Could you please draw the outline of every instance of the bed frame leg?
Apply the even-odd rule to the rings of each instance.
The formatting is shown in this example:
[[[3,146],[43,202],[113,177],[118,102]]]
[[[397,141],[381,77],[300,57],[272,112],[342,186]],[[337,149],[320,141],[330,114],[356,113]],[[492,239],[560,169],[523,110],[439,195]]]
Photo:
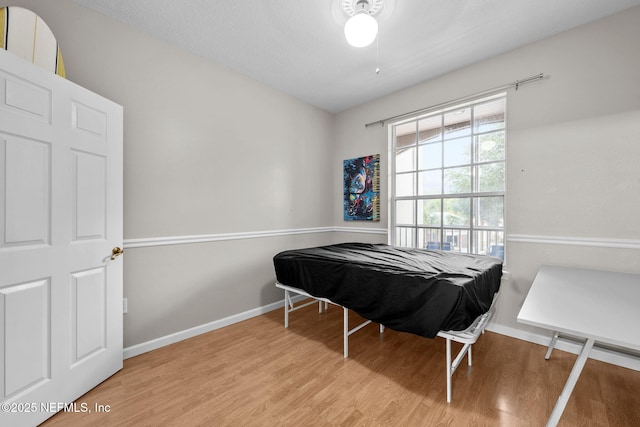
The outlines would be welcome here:
[[[447,389],[447,403],[450,403],[452,399],[452,373],[451,350],[451,340],[448,338],[446,338],[446,367]]]
[[[320,313],[327,312],[329,303],[325,301],[319,300],[318,299],[319,308],[318,306],[319,312]],[[323,308],[324,306],[324,310]]]
[[[284,312],[284,327],[288,329],[289,321],[289,309],[290,297],[289,292],[286,288],[285,291]]]
[[[348,309],[344,307],[343,308],[343,312],[344,318],[343,322],[344,324],[343,329],[344,333],[343,342],[344,354],[344,358],[348,358],[348,342],[349,328],[348,324],[349,320],[348,313]]]
[[[552,352],[554,348],[556,343],[559,336],[559,332],[555,331],[554,332],[552,338],[547,351],[545,355],[545,359],[548,360],[549,360]]]

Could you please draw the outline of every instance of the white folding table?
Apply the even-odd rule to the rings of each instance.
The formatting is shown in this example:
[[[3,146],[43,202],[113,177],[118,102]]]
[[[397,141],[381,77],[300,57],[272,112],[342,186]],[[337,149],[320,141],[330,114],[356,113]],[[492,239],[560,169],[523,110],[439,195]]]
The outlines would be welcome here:
[[[553,266],[541,266],[536,276],[517,318],[519,322],[551,330],[553,334],[545,359],[549,358],[559,334],[566,334],[586,340],[546,425],[555,427],[559,420],[592,348],[596,342],[633,350],[640,351],[640,310],[638,306],[640,299],[640,275]]]

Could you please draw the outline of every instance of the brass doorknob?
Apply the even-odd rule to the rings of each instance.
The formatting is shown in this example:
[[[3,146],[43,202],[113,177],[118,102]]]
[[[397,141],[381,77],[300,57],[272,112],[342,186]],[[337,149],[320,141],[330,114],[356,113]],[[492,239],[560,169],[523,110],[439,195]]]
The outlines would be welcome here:
[[[124,250],[119,247],[114,247],[112,250],[111,260],[115,260],[116,257],[122,255],[124,251]]]

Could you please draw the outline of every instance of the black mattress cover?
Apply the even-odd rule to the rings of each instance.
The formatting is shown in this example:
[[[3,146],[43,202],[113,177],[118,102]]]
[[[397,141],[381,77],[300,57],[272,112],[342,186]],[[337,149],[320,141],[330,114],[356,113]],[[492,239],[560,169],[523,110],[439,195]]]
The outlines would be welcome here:
[[[285,251],[274,256],[274,264],[277,281],[281,284],[301,289],[314,296],[327,298],[333,302],[355,311],[363,317],[395,330],[413,333],[422,336],[432,338],[441,330],[462,330],[471,325],[475,318],[489,310],[494,294],[499,291],[502,269],[502,260],[494,257],[450,252],[395,247],[383,244],[344,243],[333,245]]]

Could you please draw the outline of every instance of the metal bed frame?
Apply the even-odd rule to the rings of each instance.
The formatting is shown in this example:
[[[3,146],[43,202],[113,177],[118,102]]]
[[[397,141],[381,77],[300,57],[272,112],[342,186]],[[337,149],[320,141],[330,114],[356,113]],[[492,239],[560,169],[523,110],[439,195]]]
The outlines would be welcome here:
[[[450,403],[452,399],[452,376],[466,354],[468,361],[468,367],[472,366],[472,346],[484,331],[494,312],[498,293],[496,292],[489,310],[476,318],[470,326],[464,330],[456,331],[441,331],[436,335],[446,339],[446,369],[447,391],[447,402]],[[349,329],[348,314],[349,309],[326,298],[313,296],[301,289],[276,282],[275,286],[285,291],[284,308],[284,327],[289,328],[289,313],[308,306],[317,303],[319,313],[328,310],[329,303],[343,308],[343,344],[344,358],[348,358],[348,337],[373,322],[370,320],[366,320],[353,328]],[[295,306],[290,293],[313,299]],[[452,361],[451,341],[462,343],[463,346]],[[379,333],[384,333],[384,325],[379,324]]]

